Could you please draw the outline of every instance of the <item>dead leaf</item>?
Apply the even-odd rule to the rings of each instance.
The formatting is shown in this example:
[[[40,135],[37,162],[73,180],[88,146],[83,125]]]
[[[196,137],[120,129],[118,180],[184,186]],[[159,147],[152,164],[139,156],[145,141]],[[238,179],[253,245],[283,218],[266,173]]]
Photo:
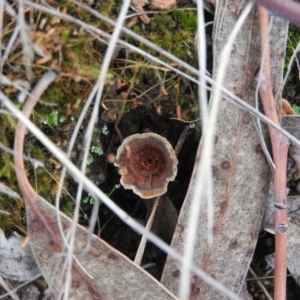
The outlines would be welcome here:
[[[155,299],[175,299],[175,297],[164,288],[144,270],[136,265],[129,259],[96,236],[92,235],[92,244],[88,252],[83,252],[87,242],[88,232],[85,228],[78,226],[76,233],[76,240],[74,250],[75,255],[77,259],[86,271],[91,275],[93,279],[89,278],[81,269],[76,262],[73,262],[71,291],[68,299]],[[62,243],[58,240],[54,240],[42,223],[41,219],[34,213],[32,207],[26,205],[27,215],[28,229],[31,240],[31,245],[33,253],[41,271],[54,295],[58,298],[63,288],[65,281],[63,270],[65,259],[65,249],[61,248]],[[39,196],[36,203],[39,210],[57,236],[59,233],[55,208]],[[65,235],[73,221],[60,213]]]

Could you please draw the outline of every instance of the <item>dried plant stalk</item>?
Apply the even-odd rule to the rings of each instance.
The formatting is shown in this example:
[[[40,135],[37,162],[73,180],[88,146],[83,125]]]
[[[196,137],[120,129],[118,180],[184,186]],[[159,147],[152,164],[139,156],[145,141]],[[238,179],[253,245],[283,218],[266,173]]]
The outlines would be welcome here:
[[[272,127],[269,128],[272,146],[274,165],[275,163],[274,178],[274,204],[275,234],[275,269],[274,292],[274,300],[285,299],[286,279],[286,272],[287,264],[286,260],[287,254],[287,230],[288,226],[287,213],[286,178],[287,153],[288,153],[289,142],[287,138]],[[260,6],[258,7],[261,31],[262,51],[262,56],[263,60],[260,75],[260,86],[259,90],[264,109],[266,116],[279,125],[279,119],[277,114],[272,91],[270,64],[270,50],[268,38],[268,13],[264,7]]]

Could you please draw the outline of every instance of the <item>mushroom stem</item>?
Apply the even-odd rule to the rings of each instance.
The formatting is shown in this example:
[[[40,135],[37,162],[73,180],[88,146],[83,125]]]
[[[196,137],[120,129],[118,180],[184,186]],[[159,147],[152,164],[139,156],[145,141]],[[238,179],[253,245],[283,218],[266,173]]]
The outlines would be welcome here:
[[[136,264],[141,265],[142,258],[144,253],[147,241],[147,239],[145,235],[143,235],[140,242],[134,261]],[[159,203],[161,196],[157,196],[154,200],[150,216],[149,217],[146,224],[145,229],[150,231],[152,227],[153,222]],[[175,147],[175,153],[177,157],[187,136],[190,126],[187,125],[182,132]]]

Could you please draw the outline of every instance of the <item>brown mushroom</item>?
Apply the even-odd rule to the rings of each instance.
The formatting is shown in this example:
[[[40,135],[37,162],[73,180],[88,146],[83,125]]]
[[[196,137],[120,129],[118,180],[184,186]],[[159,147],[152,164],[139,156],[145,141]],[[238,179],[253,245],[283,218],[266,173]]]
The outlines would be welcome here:
[[[121,183],[125,189],[132,189],[134,193],[145,199],[150,198],[164,194],[167,190],[168,181],[172,181],[176,178],[178,161],[172,147],[168,141],[163,137],[154,133],[144,133],[142,134],[135,134],[128,137],[123,141],[122,145],[118,148],[116,158],[114,165],[119,168],[119,173],[121,176]]]

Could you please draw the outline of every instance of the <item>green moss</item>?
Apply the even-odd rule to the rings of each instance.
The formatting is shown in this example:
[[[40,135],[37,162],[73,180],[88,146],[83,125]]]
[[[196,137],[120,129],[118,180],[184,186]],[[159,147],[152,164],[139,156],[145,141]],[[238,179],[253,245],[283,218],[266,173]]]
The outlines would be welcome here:
[[[67,199],[66,201],[66,199],[62,201],[61,209],[67,216],[71,217],[73,216],[74,206],[75,208],[75,203],[71,200]]]
[[[197,16],[195,11],[189,10],[174,10],[173,13],[177,19],[178,21],[180,30],[181,30],[194,33],[196,32],[197,24]]]
[[[46,193],[49,195],[49,193],[51,189],[51,178],[47,172],[42,168],[38,168],[35,172],[36,172],[36,178],[39,180],[36,180],[37,186],[36,185],[36,190],[39,194]],[[51,200],[49,199],[48,199],[46,200]]]
[[[141,27],[138,25],[134,25],[132,29],[133,31],[134,32],[138,34],[141,33]]]
[[[51,104],[55,104],[64,103],[65,101],[65,96],[63,88],[62,90],[60,84],[51,84],[49,88],[44,92],[42,96],[42,100],[46,102]],[[50,107],[50,110],[53,110],[53,107]],[[46,106],[42,104],[39,106],[44,106],[44,107]],[[62,81],[61,84],[64,84]]]
[[[16,129],[17,125],[17,121],[16,120],[13,116],[9,115],[2,115],[1,118],[3,123],[1,124],[6,124],[10,126],[12,130],[13,129]]]
[[[45,162],[46,158],[44,151],[44,149],[38,146],[33,146],[33,148],[32,146],[30,150],[31,156],[31,157],[42,162]]]
[[[82,70],[89,71],[95,78],[99,76],[100,72],[100,68],[96,66],[92,66],[82,65],[81,68]]]
[[[300,41],[300,31],[299,27],[295,26],[294,24],[290,24],[289,27],[289,31],[288,33],[289,39],[287,43],[286,54],[284,66],[286,71],[291,58],[297,46]],[[293,80],[293,76],[294,75],[290,74],[288,80],[291,81]]]
[[[15,167],[10,154],[3,152],[0,162],[0,177],[1,179],[7,181],[5,182],[10,182],[16,178],[15,175]]]
[[[162,12],[151,16],[151,20],[146,29],[142,29],[139,23],[133,27],[133,31],[142,35],[147,39],[180,58],[186,60],[188,53],[192,57],[189,53],[193,53],[194,45],[194,38],[197,27],[197,19],[196,12],[192,10],[174,10],[171,12]],[[142,44],[137,45],[143,50],[150,54],[157,55],[156,51],[149,49]],[[139,56],[131,52],[131,56],[136,60]],[[136,43],[131,37],[128,37],[128,41]],[[159,58],[165,60],[164,56]]]
[[[1,214],[0,215],[0,228],[5,232],[9,231],[10,230],[12,226],[11,222],[11,218],[8,216]]]
[[[70,30],[68,29],[64,29],[61,33],[61,40],[66,41],[69,39],[70,35]]]

